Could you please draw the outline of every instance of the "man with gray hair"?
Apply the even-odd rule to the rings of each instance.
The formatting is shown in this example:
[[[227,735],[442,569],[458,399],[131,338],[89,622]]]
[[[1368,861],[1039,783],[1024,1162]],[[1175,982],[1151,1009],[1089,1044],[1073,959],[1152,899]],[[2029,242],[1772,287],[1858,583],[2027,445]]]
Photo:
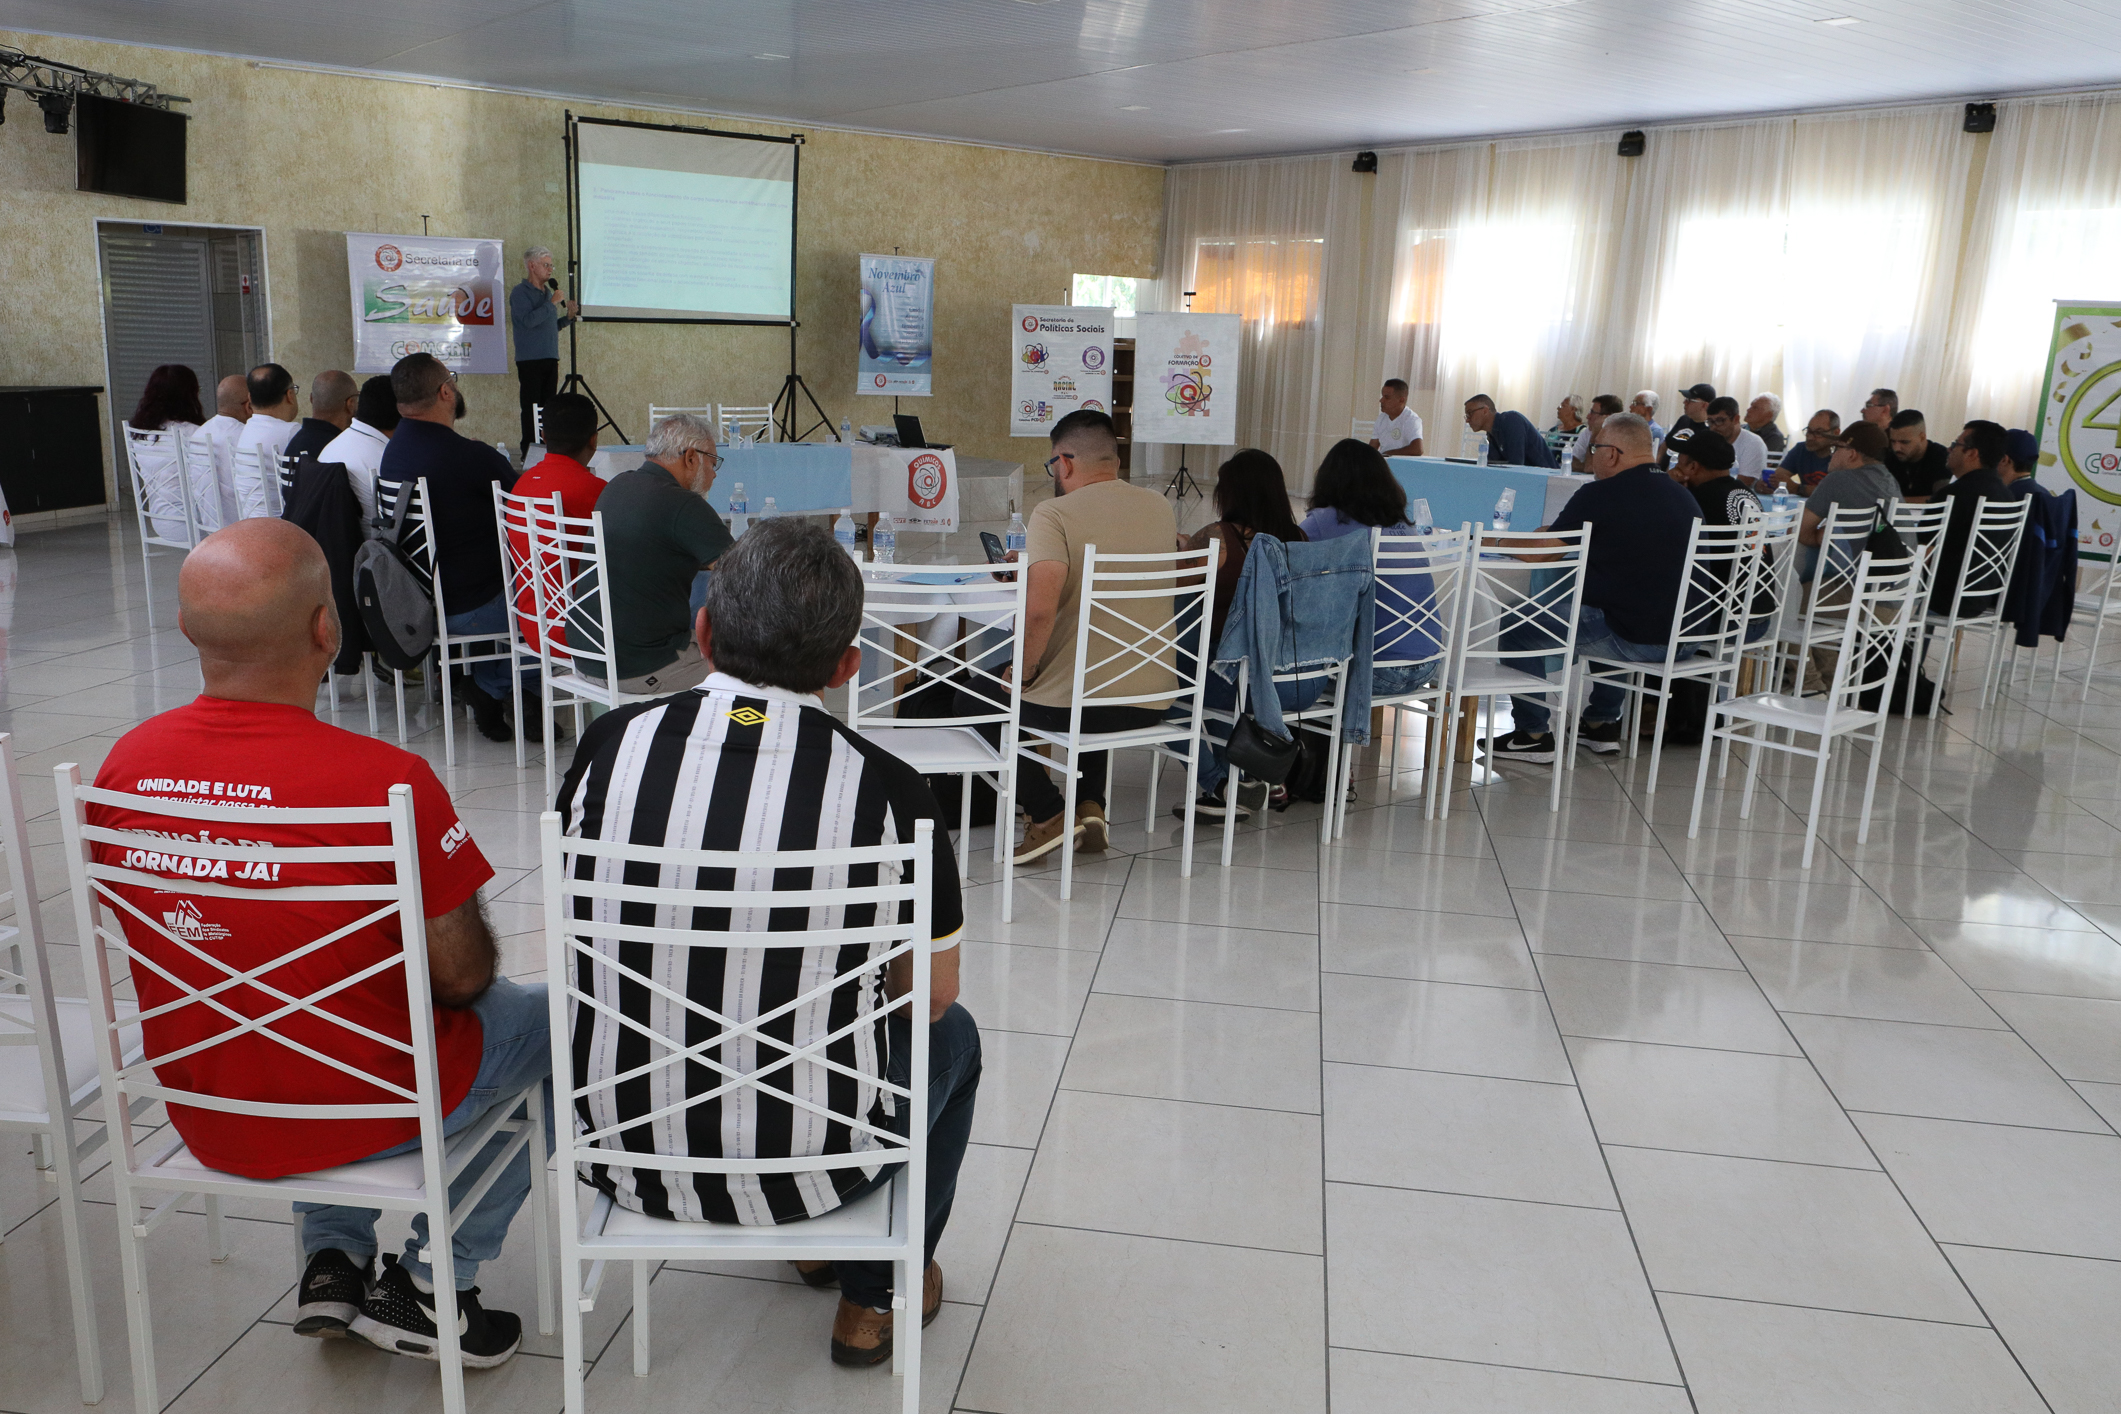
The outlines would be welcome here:
[[[297,460],[306,455],[319,454],[351,425],[358,405],[359,389],[351,375],[341,370],[332,369],[317,373],[310,385],[310,415],[304,418],[284,449],[283,456]]]
[[[637,695],[662,695],[697,685],[711,668],[694,639],[691,623],[691,588],[698,573],[718,561],[735,543],[725,523],[705,500],[720,462],[712,427],[692,414],[663,419],[649,434],[644,465],[613,478],[597,501],[605,532],[614,641],[610,646],[620,690]]]
[[[1777,423],[1783,404],[1779,396],[1770,392],[1761,392],[1750,402],[1745,413],[1745,427],[1761,439],[1767,451],[1773,453],[1785,451],[1788,445],[1787,436]]]
[[[569,837],[721,851],[826,850],[912,839],[918,819],[937,821],[930,875],[932,968],[926,1004],[878,1015],[881,996],[861,966],[887,944],[822,946],[761,964],[736,949],[697,947],[672,977],[694,1003],[743,1024],[780,1009],[772,1038],[796,1056],[779,1078],[737,1104],[716,1098],[722,1066],[749,1073],[768,1059],[754,1043],[714,1046],[699,1017],[685,1039],[708,1045],[697,1061],[612,1087],[607,1082],[640,1063],[628,1050],[641,1034],[615,1017],[649,1028],[668,1005],[607,967],[590,969],[586,984],[610,1010],[580,1006],[575,1023],[576,1084],[593,1087],[588,1127],[628,1126],[629,1140],[662,1155],[767,1161],[877,1148],[844,1117],[864,1114],[903,1137],[909,1109],[879,1092],[878,1080],[908,1085],[914,1024],[929,1026],[926,1263],[918,1308],[924,1326],[939,1312],[944,1282],[932,1255],[948,1221],[973,1119],[982,1061],[978,1026],[958,1001],[963,910],[958,878],[934,796],[918,771],[826,712],[818,693],[847,683],[861,663],[862,574],[823,526],[782,518],[762,522],[720,561],[693,627],[695,650],[714,670],[693,689],[607,713],[586,731],[556,802]],[[619,1206],[669,1221],[788,1226],[838,1211],[889,1182],[893,1170],[881,1164],[822,1172],[738,1174],[595,1166],[587,1177]],[[889,1262],[796,1263],[808,1286],[841,1290],[829,1351],[837,1364],[873,1368],[891,1360],[894,1270]],[[826,909],[724,910],[697,926],[752,931],[855,926]],[[891,963],[885,994],[903,998],[913,980],[910,956]],[[808,867],[776,871],[775,888],[810,888]],[[838,976],[829,1003],[793,1004],[799,994]],[[637,946],[598,940],[598,950]]]
[[[563,296],[553,279],[554,261],[549,249],[536,245],[525,253],[525,279],[509,292],[509,310],[519,384],[522,449],[525,455],[535,438],[535,408],[551,397],[558,388],[558,331],[579,315],[579,305]]]
[[[1660,450],[1666,435],[1666,428],[1655,419],[1661,397],[1654,391],[1645,389],[1635,394],[1627,410],[1632,414],[1643,419],[1650,431],[1653,444],[1653,454]]]

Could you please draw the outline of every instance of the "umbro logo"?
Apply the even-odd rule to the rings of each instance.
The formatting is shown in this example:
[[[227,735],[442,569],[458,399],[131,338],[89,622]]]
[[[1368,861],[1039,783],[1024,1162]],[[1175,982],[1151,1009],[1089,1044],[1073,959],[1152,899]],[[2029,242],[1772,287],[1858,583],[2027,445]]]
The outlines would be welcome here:
[[[726,715],[730,720],[747,727],[762,725],[769,721],[768,715],[748,706],[729,711]]]

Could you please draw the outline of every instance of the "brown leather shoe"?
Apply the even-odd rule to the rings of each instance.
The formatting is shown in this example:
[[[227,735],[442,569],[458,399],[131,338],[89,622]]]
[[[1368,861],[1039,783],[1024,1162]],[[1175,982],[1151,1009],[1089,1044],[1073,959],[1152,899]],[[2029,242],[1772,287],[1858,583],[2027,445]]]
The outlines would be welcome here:
[[[890,1310],[879,1311],[853,1303],[842,1297],[838,1305],[831,1338],[831,1357],[834,1363],[850,1367],[869,1367],[888,1361],[892,1356],[894,1316]],[[924,1272],[923,1327],[930,1325],[939,1313],[943,1289],[943,1280],[939,1265],[931,1261]]]
[[[1077,807],[1076,822],[1081,833],[1076,846],[1078,853],[1102,853],[1109,845],[1109,826],[1103,805],[1096,802],[1083,802]]]
[[[1060,813],[1047,820],[1032,822],[1027,827],[1022,841],[1014,857],[1015,864],[1023,864],[1033,861],[1060,847],[1066,834],[1064,818]],[[1074,827],[1079,843],[1083,827],[1079,820]]]
[[[799,1261],[791,1264],[805,1283],[814,1289],[825,1290],[837,1289],[840,1283],[832,1262],[805,1262]]]

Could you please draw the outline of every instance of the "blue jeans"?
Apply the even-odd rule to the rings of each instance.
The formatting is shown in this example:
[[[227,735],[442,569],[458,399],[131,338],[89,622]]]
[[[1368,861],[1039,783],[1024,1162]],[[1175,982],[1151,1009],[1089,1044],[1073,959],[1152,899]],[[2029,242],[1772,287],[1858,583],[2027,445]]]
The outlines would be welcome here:
[[[981,1041],[976,1023],[964,1006],[953,1003],[930,1028],[930,1087],[928,1124],[925,1259],[931,1259],[952,1211],[958,1176],[969,1140],[982,1065]],[[879,1310],[889,1309],[895,1282],[892,1262],[835,1262],[844,1299]],[[888,1019],[891,1059],[887,1074],[893,1082],[904,1085],[910,1076],[911,1021],[902,1011]],[[849,1195],[849,1204],[885,1185],[902,1165],[893,1164]],[[893,1127],[903,1132],[907,1111],[902,1109]],[[908,1303],[918,1311],[918,1297]]]
[[[494,1106],[535,1081],[543,1080],[547,1154],[554,1145],[547,987],[543,984],[526,986],[498,977],[472,1007],[484,1031],[484,1053],[471,1089],[444,1120],[444,1132],[452,1135],[476,1124]],[[452,1245],[457,1289],[466,1291],[475,1284],[479,1265],[498,1256],[506,1233],[531,1188],[530,1151],[526,1148],[512,1162],[455,1230]],[[301,1202],[294,1203],[305,1258],[334,1247],[362,1265],[375,1255],[378,1210]],[[452,1208],[480,1180],[492,1158],[512,1137],[504,1132],[490,1141],[485,1154],[471,1162],[449,1187]],[[428,1218],[416,1213],[401,1264],[422,1280],[432,1283],[432,1268],[417,1255],[427,1246]],[[417,1138],[370,1156],[382,1158],[418,1151]]]
[[[497,635],[493,648],[505,648],[508,611],[505,592],[487,603],[469,611],[446,615],[445,626],[450,636],[485,634]],[[504,657],[470,664],[467,670],[474,684],[490,696],[502,700],[511,700],[511,690],[504,651]],[[521,669],[526,700],[541,692],[538,669],[534,664]]]
[[[1580,605],[1575,652],[1578,657],[1595,656],[1637,662],[1663,662],[1668,644],[1638,644],[1618,637],[1609,627],[1603,610],[1590,605]],[[1583,715],[1586,722],[1603,723],[1619,720],[1625,695],[1618,683],[1602,682],[1592,685]],[[1513,717],[1517,731],[1536,736],[1550,731],[1552,710],[1539,697],[1512,695]],[[1502,648],[1530,651],[1559,648],[1560,644],[1541,624],[1526,622],[1510,628],[1501,635]],[[1541,676],[1546,672],[1542,656],[1503,660],[1506,667]],[[1693,655],[1689,647],[1678,655],[1683,658]]]

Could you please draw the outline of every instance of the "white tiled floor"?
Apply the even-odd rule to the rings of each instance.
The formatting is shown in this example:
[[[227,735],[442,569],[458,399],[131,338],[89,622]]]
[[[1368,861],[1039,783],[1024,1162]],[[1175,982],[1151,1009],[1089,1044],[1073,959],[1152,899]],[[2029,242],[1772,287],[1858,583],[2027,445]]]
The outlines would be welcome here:
[[[1345,839],[1322,850],[1311,806],[1246,827],[1227,877],[1206,837],[1183,878],[1176,821],[1143,830],[1141,763],[1124,765],[1115,796],[1116,852],[1084,863],[1066,904],[1052,868],[1028,871],[1005,926],[992,864],[978,855],[967,891],[966,999],[986,1035],[985,1079],[955,1220],[941,1250],[950,1301],[927,1346],[926,1408],[1004,1414],[1230,1411],[1449,1414],[1962,1414],[2112,1411],[2121,1382],[2121,849],[2121,692],[2048,695],[2044,681],[1993,710],[1892,727],[1871,840],[1857,845],[1851,768],[1837,768],[1820,858],[1801,871],[1791,773],[1776,767],[1749,823],[1718,790],[1699,839],[1684,838],[1694,753],[1675,752],[1653,801],[1639,765],[1582,760],[1551,814],[1542,770],[1456,794],[1449,822],[1423,821],[1412,754],[1382,775],[1366,753]],[[173,558],[157,565],[158,630],[148,630],[129,536],[97,525],[30,536],[0,567],[17,577],[0,670],[0,716],[26,776],[36,866],[60,977],[80,977],[59,865],[49,772],[61,760],[93,769],[117,733],[197,691],[195,662],[173,627]],[[198,1219],[180,1216],[151,1252],[163,1390],[187,1411],[435,1409],[433,1371],[354,1346],[297,1340],[285,1326],[292,1262],[283,1213],[239,1216],[231,1261],[206,1264]],[[827,1411],[893,1408],[890,1376],[835,1370],[824,1349],[832,1304],[779,1272],[668,1267],[655,1278],[654,1372],[635,1378],[623,1291],[593,1317],[592,1408]],[[18,1151],[0,1159],[0,1410],[61,1414],[77,1405],[55,1212]],[[511,973],[541,971],[534,829],[539,776],[461,726],[451,790],[500,876],[490,890]],[[534,1337],[511,1366],[469,1380],[475,1409],[557,1410],[557,1341]],[[107,1181],[93,1184],[92,1234],[112,1410],[131,1405]],[[529,1244],[517,1242],[484,1280],[497,1305],[530,1306]],[[440,735],[426,721],[412,746],[441,768]]]

